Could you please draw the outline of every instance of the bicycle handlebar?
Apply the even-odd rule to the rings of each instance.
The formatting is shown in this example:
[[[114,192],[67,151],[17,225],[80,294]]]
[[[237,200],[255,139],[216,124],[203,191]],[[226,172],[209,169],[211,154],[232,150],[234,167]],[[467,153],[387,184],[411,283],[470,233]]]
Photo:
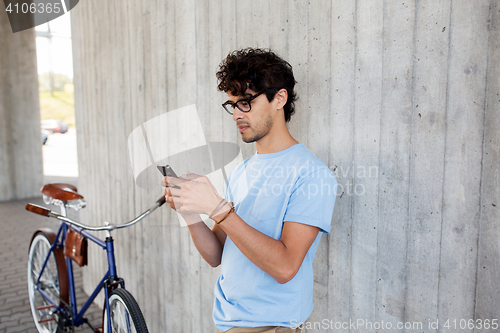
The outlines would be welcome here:
[[[127,223],[120,225],[114,225],[110,224],[103,226],[99,227],[89,226],[73,220],[65,216],[61,215],[43,207],[34,204],[28,203],[25,208],[29,211],[43,216],[55,218],[63,221],[67,223],[78,227],[84,229],[94,231],[110,231],[115,229],[124,228],[132,225],[138,222],[158,208],[162,206],[166,202],[165,196],[163,196],[157,200],[154,205],[138,216],[132,220]]]
[[[48,217],[51,211],[40,206],[33,204],[28,203],[25,208],[29,211],[40,215]]]

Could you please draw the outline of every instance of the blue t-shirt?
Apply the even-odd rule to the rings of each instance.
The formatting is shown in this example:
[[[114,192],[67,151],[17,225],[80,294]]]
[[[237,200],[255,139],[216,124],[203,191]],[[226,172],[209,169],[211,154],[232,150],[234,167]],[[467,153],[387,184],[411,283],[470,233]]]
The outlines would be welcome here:
[[[268,154],[255,154],[242,163],[229,175],[225,193],[226,200],[234,202],[236,214],[252,227],[275,239],[280,239],[283,225],[285,221],[296,222],[318,227],[325,233],[329,233],[337,189],[337,183],[334,175],[324,163],[315,156],[303,144],[296,144],[282,151]],[[307,253],[299,270],[292,280],[284,284],[280,284],[244,256],[228,236],[226,239],[222,255],[221,272],[215,287],[214,321],[218,329],[223,332],[235,326],[249,327],[266,326],[292,326],[294,322],[304,322],[310,315],[313,309],[313,270],[312,265],[322,232],[320,232]]]

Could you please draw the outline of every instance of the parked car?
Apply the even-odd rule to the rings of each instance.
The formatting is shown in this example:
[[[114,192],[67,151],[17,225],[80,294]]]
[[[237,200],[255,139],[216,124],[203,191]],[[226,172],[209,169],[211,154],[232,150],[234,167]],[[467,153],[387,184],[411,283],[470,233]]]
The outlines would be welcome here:
[[[41,123],[41,128],[47,130],[51,133],[60,133],[65,134],[68,130],[68,125],[67,123],[63,121],[50,119],[51,120],[42,120]]]
[[[51,133],[47,130],[43,129],[41,129],[41,135],[42,141],[42,145],[45,145],[48,139],[49,133]]]

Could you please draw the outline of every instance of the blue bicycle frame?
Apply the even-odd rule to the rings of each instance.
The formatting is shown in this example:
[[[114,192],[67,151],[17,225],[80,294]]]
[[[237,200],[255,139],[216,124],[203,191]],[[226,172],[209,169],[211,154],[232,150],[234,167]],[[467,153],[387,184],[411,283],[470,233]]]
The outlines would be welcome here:
[[[154,205],[132,220],[124,224],[118,225],[114,225],[106,224],[105,226],[97,227],[85,225],[66,217],[66,203],[58,199],[55,200],[56,204],[61,206],[62,215],[51,211],[43,207],[32,204],[27,204],[26,209],[31,212],[47,217],[57,218],[62,222],[42,266],[41,270],[35,283],[36,289],[50,305],[45,306],[42,308],[50,308],[54,307],[72,326],[79,326],[84,323],[90,324],[83,318],[83,314],[85,313],[101,290],[104,288],[105,295],[105,308],[107,313],[110,314],[109,296],[111,291],[118,287],[125,288],[125,284],[122,278],[118,278],[116,269],[113,240],[111,236],[112,230],[128,227],[138,222],[150,214],[165,203],[165,197],[163,196],[156,201]],[[42,288],[39,288],[40,280],[47,265],[51,253],[55,253],[55,248],[63,248],[68,228],[71,228],[96,244],[106,251],[108,264],[108,270],[93,292],[89,297],[79,312],[77,306],[72,262],[70,258],[65,258],[66,268],[69,286],[70,305],[68,309],[57,304],[49,296]],[[102,230],[107,232],[107,236],[104,242],[85,230],[92,230],[97,231]],[[109,319],[106,324],[108,328],[108,332],[111,332],[111,322]],[[129,326],[128,317],[127,315],[127,326]]]
[[[77,310],[76,294],[74,282],[74,278],[72,262],[70,258],[65,257],[68,277],[70,297],[70,303],[71,318],[68,318],[66,311],[57,304],[42,290],[37,288],[37,291],[52,305],[69,320],[72,318],[73,326],[81,326],[84,322],[83,316],[101,290],[106,286],[105,290],[105,305],[107,313],[110,314],[109,303],[109,287],[118,283],[122,288],[126,288],[123,279],[117,277],[113,240],[109,235],[104,242],[98,238],[84,230],[78,227],[69,225],[63,221],[59,229],[56,237],[56,241],[52,245],[44,262],[39,276],[36,282],[37,287],[39,283],[51,254],[56,247],[63,247],[65,238],[68,228],[71,228],[76,231],[102,248],[107,251],[108,266],[108,270],[93,292],[89,297],[79,312]],[[108,320],[108,331],[111,332],[111,325]]]

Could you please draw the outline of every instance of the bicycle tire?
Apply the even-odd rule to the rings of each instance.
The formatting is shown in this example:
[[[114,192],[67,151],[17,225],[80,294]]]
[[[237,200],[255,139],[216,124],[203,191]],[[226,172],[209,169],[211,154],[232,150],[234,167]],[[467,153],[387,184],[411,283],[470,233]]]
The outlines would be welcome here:
[[[148,333],[147,326],[139,306],[133,296],[125,289],[117,288],[109,295],[109,304],[111,316],[110,315],[112,332],[127,333]],[[104,309],[103,333],[108,333],[108,317],[106,309]]]
[[[61,319],[54,307],[50,307],[50,303],[37,291],[36,281],[50,248],[55,241],[56,235],[51,229],[41,229],[34,234],[30,245],[28,259],[28,292],[31,311],[37,330],[41,333],[57,333],[62,331],[60,324]],[[51,254],[40,280],[39,287],[50,296],[52,300],[64,308],[67,303],[68,305],[69,289],[65,259],[61,248],[55,248]]]

